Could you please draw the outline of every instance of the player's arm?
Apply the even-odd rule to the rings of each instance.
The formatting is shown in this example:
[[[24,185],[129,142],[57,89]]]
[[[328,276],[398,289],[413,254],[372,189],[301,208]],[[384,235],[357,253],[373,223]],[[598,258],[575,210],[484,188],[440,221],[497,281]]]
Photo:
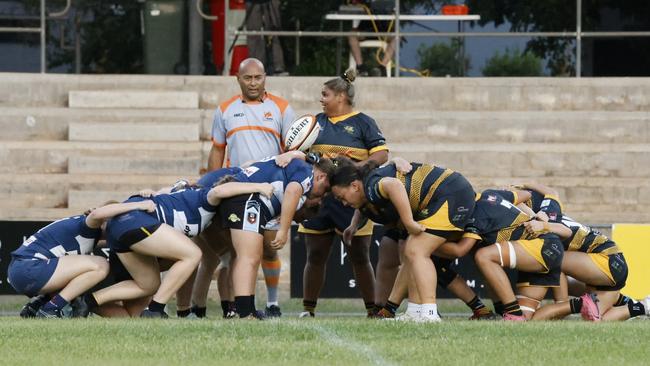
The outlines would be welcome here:
[[[389,199],[396,209],[404,226],[410,234],[417,234],[425,230],[424,226],[413,220],[413,217],[408,196],[404,186],[398,179],[390,177],[386,177],[379,180],[380,190],[385,197],[385,198]]]
[[[214,187],[208,192],[207,199],[209,204],[213,206],[219,205],[222,199],[244,194],[253,193],[260,193],[270,198],[273,193],[273,186],[268,183],[253,183],[229,182]]]
[[[459,258],[465,256],[474,246],[479,240],[474,237],[469,236],[465,236],[457,242],[445,242],[439,247],[435,250],[434,254],[441,257],[451,259]]]
[[[282,249],[288,239],[289,231],[292,221],[301,197],[303,194],[303,188],[300,183],[292,181],[286,187],[281,205],[280,226],[273,241],[270,243],[270,247],[277,250]]]
[[[226,133],[227,133],[221,109],[220,107],[216,109],[213,119],[211,141],[212,139],[212,145],[210,153],[208,157],[208,171],[211,171],[222,168],[224,163],[226,147]]]
[[[533,234],[538,234],[553,233],[557,235],[562,239],[566,239],[570,238],[573,234],[570,228],[561,223],[547,222],[536,220],[532,220],[524,223],[525,228],[528,233]]]
[[[156,206],[154,202],[150,200],[143,200],[143,201],[123,203],[118,203],[106,205],[93,210],[88,214],[85,220],[87,226],[91,228],[99,228],[103,222],[115,216],[134,210],[145,210],[149,212],[155,212]]]
[[[530,182],[526,183],[521,186],[522,188],[532,190],[544,195],[545,196],[551,196],[555,198],[559,198],[559,194],[558,191],[548,186],[535,182]]]
[[[352,237],[356,234],[360,224],[365,218],[359,209],[355,209],[354,213],[349,226],[343,231],[342,237],[344,244],[349,245],[351,244]]]
[[[223,167],[223,165],[225,154],[225,145],[218,145],[213,143],[208,159],[208,171],[211,171],[219,169]]]
[[[376,162],[378,165],[382,165],[386,163],[388,160],[389,154],[388,150],[381,150],[371,153],[367,160],[366,160],[356,163],[362,165],[366,163],[371,160]]]

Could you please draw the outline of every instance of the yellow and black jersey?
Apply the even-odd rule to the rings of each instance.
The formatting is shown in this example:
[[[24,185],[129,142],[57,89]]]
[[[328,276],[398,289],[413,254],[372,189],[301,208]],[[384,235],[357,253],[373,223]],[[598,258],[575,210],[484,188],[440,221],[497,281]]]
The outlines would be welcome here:
[[[393,206],[388,197],[384,192],[380,182],[384,178],[388,177],[400,179],[405,188],[409,199],[410,205],[415,217],[420,211],[424,209],[439,186],[454,173],[457,174],[453,170],[425,164],[415,163],[411,163],[413,168],[409,173],[405,174],[399,172],[394,164],[389,164],[374,170],[367,176],[364,182],[364,188],[367,199],[369,203],[377,207],[382,207]]]
[[[587,253],[601,253],[607,255],[621,253],[620,247],[617,247],[616,243],[598,231],[579,223],[566,216],[562,219],[562,223],[572,231],[572,235],[568,238],[563,240],[563,246],[566,251],[577,251]]]
[[[523,223],[532,219],[513,204],[517,199],[515,192],[504,190],[487,190],[476,196],[476,202],[473,215],[466,227],[464,237],[470,237],[483,242],[486,245],[507,241],[532,239],[538,236],[528,234],[525,229]]]
[[[549,218],[549,222],[562,223],[562,215],[563,209],[562,204],[558,197],[551,195],[544,195],[536,191],[532,190],[526,190],[531,193],[531,198],[523,202],[526,205],[530,208],[536,213],[541,211],[546,213]]]
[[[370,117],[363,113],[357,112],[351,112],[353,113],[331,118],[322,113],[316,116],[317,121],[322,129],[310,150],[319,153],[328,158],[330,158],[342,155],[356,161],[366,160],[372,154],[378,151],[384,150],[388,150],[385,139],[374,120]]]

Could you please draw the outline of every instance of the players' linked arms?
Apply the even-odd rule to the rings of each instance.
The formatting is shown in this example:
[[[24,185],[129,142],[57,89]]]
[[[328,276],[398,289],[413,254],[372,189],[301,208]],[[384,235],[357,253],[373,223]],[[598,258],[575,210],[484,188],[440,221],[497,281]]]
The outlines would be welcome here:
[[[86,218],[86,225],[91,228],[99,228],[103,222],[115,216],[134,210],[141,210],[150,212],[154,212],[156,210],[156,206],[154,202],[150,200],[142,200],[144,201],[111,204],[92,210]]]
[[[547,233],[553,233],[559,236],[560,238],[565,239],[569,238],[572,234],[572,230],[560,223],[552,223],[541,221],[536,220],[532,220],[524,223],[524,227],[529,234],[533,234],[537,235]]]
[[[414,220],[407,193],[402,183],[396,178],[387,177],[381,179],[380,184],[383,191],[389,197],[387,197],[395,207],[406,230],[411,234],[419,234],[425,230],[424,226],[415,221]]]
[[[209,191],[207,197],[208,201],[211,205],[216,206],[220,203],[222,199],[244,194],[253,193],[259,193],[269,198],[273,195],[273,186],[268,183],[251,183],[229,182],[214,187]]]
[[[478,240],[474,238],[467,237],[463,237],[460,241],[456,242],[444,242],[441,246],[437,248],[434,254],[441,257],[451,259],[459,258],[464,256],[471,250]]]
[[[558,192],[554,189],[548,186],[539,183],[533,182],[528,182],[522,185],[523,190],[524,189],[528,189],[534,191],[535,191],[546,196],[546,195],[550,195],[555,197],[559,196]]]
[[[298,182],[290,182],[286,187],[281,205],[280,226],[275,238],[270,244],[270,248],[277,250],[282,249],[288,239],[288,235],[291,224],[301,197],[303,194],[303,188]]]
[[[398,171],[401,173],[406,174],[412,171],[412,166],[409,161],[406,160],[400,157],[394,157],[390,159],[389,163],[393,163]]]
[[[306,157],[305,153],[304,153],[300,151],[296,150],[294,151],[289,151],[276,156],[275,157],[275,162],[278,166],[283,168],[287,166],[293,159],[299,159],[305,161]]]

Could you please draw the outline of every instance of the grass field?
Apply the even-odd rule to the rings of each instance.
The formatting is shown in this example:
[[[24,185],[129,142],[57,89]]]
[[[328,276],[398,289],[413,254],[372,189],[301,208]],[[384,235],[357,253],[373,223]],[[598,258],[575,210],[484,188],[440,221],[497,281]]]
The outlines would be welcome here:
[[[459,317],[448,318],[441,324],[419,324],[372,320],[357,316],[328,316],[324,310],[322,316],[315,319],[297,319],[292,312],[281,319],[267,321],[210,319],[206,320],[140,320],[107,319],[23,320],[14,316],[0,317],[0,364],[5,365],[220,365],[246,364],[251,365],[367,365],[430,365],[434,364],[453,365],[501,364],[510,365],[606,365],[647,365],[650,358],[649,321],[595,324],[573,321],[516,324],[500,322],[471,322]],[[355,309],[355,302],[324,301],[330,313]],[[456,304],[449,303],[446,309],[460,309]],[[298,302],[293,301],[286,307],[293,308]]]

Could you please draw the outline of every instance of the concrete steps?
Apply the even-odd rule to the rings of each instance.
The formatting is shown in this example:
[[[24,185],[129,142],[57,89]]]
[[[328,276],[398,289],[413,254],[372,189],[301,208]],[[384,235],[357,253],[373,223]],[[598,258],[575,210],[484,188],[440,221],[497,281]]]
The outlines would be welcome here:
[[[71,173],[96,172],[101,172],[104,167],[112,172],[127,174],[139,174],[141,170],[156,171],[155,164],[160,164],[163,169],[156,172],[160,174],[181,175],[193,175],[198,174],[200,162],[204,159],[201,155],[203,150],[209,150],[209,142],[149,142],[145,144],[137,142],[113,142],[27,141],[7,141],[0,144],[0,159],[4,162],[0,167],[0,173],[66,173],[71,168]],[[201,146],[207,144],[207,149]]]
[[[48,107],[42,108],[30,107],[26,108],[8,107],[0,107],[0,141],[63,140],[67,140],[69,135],[69,125],[76,124],[121,123],[144,124],[154,123],[163,128],[168,125],[179,124],[198,124],[201,138],[209,140],[211,129],[213,111],[209,110],[185,109],[172,109],[168,110],[154,109],[74,109],[59,107]],[[205,126],[206,130],[200,130]]]
[[[164,141],[174,142],[183,141],[199,141],[199,129],[200,127],[198,123],[172,123],[162,124],[158,123],[108,122],[100,122],[94,123],[73,123],[69,124],[68,141],[139,141],[143,142]]]
[[[194,109],[199,107],[198,93],[190,91],[168,91],[146,90],[99,90],[95,91],[91,90],[73,90],[69,92],[68,106],[71,108],[116,108],[151,109],[155,108],[164,109]]]

